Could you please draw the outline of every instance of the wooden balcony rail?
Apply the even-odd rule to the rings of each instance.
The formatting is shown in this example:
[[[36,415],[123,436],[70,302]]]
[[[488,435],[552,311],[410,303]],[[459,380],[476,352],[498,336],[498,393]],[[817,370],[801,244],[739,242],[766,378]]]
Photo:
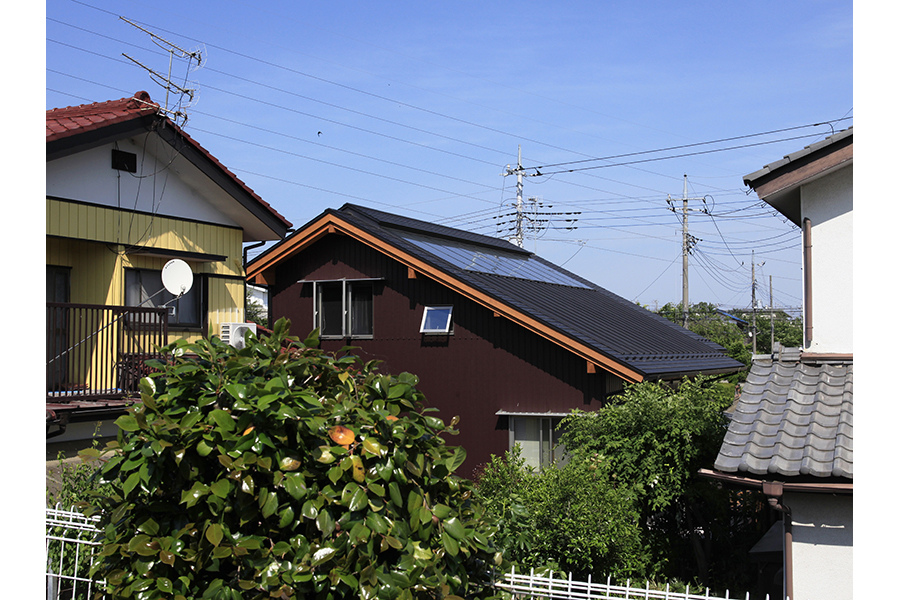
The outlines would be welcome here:
[[[129,307],[48,302],[46,326],[47,344],[46,386],[48,402],[64,402],[74,400],[116,399],[137,394],[139,379],[150,371],[144,363],[147,359],[161,357],[158,349],[167,343],[168,326],[166,308]]]

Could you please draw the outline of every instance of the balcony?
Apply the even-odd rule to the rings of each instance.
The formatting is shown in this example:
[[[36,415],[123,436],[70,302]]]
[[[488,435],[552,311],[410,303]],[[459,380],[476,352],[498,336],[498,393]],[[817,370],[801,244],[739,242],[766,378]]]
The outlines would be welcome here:
[[[62,409],[71,406],[104,406],[138,396],[138,381],[151,370],[144,364],[147,359],[163,357],[158,349],[167,343],[168,326],[166,309],[60,303],[47,303],[46,323],[46,386],[48,410],[53,406]]]

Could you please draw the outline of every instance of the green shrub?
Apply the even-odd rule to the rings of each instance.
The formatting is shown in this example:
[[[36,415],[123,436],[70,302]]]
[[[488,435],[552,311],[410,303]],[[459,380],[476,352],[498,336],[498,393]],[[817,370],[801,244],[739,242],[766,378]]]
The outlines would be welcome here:
[[[155,598],[300,598],[384,600],[491,595],[491,569],[504,568],[502,556],[490,542],[494,529],[473,496],[473,483],[453,474],[465,457],[464,449],[448,447],[441,435],[456,432],[424,407],[414,375],[385,376],[353,355],[335,356],[320,351],[315,333],[304,342],[288,336],[289,322],[281,319],[268,339],[248,335],[246,348],[238,351],[215,338],[191,344],[177,342],[164,349],[172,360],[153,364],[160,372],[141,381],[141,402],[116,422],[122,430],[102,474],[115,492],[94,499],[102,518],[102,550],[97,575],[105,577],[112,597]]]
[[[642,547],[639,515],[636,496],[629,487],[618,484],[602,460],[570,461],[563,465],[552,465],[537,472],[526,466],[520,455],[520,448],[516,446],[502,457],[493,456],[478,477],[478,492],[482,497],[486,511],[498,519],[497,543],[503,548],[507,557],[521,568],[545,572],[550,570],[572,573],[576,579],[585,579],[589,575],[612,577],[623,582],[630,577],[647,572],[648,555]]]
[[[652,381],[628,386],[620,397],[594,412],[574,412],[560,424],[568,461],[536,472],[526,467],[516,449],[487,463],[476,484],[487,512],[499,521],[497,540],[510,560],[525,568],[550,568],[573,574],[575,578],[612,578],[622,584],[627,580],[676,581],[722,589],[750,586],[756,566],[748,561],[747,551],[769,527],[764,518],[765,504],[754,492],[729,490],[697,475],[699,468],[712,466],[726,430],[724,411],[732,401],[732,387],[701,378],[683,381],[676,387]]]

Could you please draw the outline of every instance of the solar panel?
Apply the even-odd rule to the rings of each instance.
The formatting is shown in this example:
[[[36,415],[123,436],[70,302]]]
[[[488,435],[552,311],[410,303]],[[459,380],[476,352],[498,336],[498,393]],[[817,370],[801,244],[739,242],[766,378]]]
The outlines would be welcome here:
[[[452,240],[424,236],[409,232],[397,232],[401,237],[439,258],[444,260],[457,267],[469,271],[530,280],[573,287],[590,288],[585,284],[543,262],[539,261],[532,255],[508,253],[478,245]]]

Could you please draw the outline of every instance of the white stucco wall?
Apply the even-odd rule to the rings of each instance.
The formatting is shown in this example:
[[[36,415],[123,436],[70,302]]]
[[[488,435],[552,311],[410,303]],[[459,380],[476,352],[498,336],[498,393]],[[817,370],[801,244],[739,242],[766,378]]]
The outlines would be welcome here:
[[[204,198],[203,194],[218,194],[224,196],[224,192],[210,182],[209,186],[200,192],[187,185],[181,178],[178,169],[196,169],[183,159],[172,161],[175,150],[154,136],[123,140],[46,163],[46,195],[131,210],[230,226],[238,225]],[[116,147],[120,150],[136,154],[138,171],[134,174],[111,168],[112,149]],[[143,138],[147,139],[148,149],[144,149]]]
[[[852,165],[801,187],[801,214],[812,222],[812,309],[813,333],[811,342],[806,349],[811,352],[830,353],[852,353],[853,349],[853,187],[853,170]]]
[[[794,600],[851,600],[853,596],[853,515],[852,496],[813,493],[795,494],[785,493],[784,502],[792,510],[793,548],[793,578]]]

